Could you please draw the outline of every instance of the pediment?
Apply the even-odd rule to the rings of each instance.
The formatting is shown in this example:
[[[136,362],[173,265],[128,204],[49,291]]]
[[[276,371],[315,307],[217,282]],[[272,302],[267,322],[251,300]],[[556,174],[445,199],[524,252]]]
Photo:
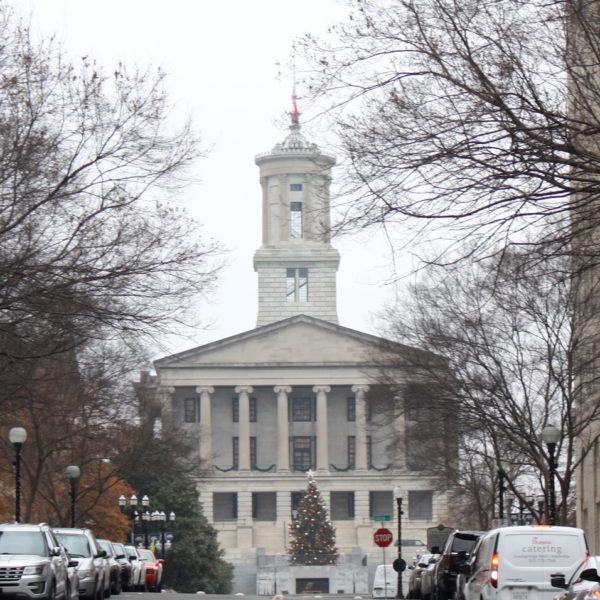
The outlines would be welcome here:
[[[380,344],[385,341],[377,337],[305,315],[299,315],[195,348],[156,361],[157,368],[183,368],[220,365],[280,365],[291,364],[296,365],[355,364],[376,363]]]

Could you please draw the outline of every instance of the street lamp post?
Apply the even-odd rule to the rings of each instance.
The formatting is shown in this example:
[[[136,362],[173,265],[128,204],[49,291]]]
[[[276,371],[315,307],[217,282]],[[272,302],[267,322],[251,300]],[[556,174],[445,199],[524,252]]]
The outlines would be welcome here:
[[[504,492],[508,490],[505,484],[507,477],[507,463],[501,460],[498,464],[498,499],[499,503],[498,506],[498,510],[499,526],[504,526]]]
[[[22,427],[13,427],[9,432],[9,440],[13,445],[15,453],[14,468],[15,466],[15,520],[18,524],[20,521],[20,499],[21,495],[20,476],[20,467],[22,447],[27,438],[27,431]]]
[[[402,508],[403,494],[403,490],[397,485],[394,489],[394,494],[396,501],[397,509],[398,529],[397,540],[398,550],[397,563],[398,567],[397,576],[397,589],[396,598],[400,599],[404,598],[402,586],[403,569],[402,567],[403,563],[402,558],[402,518],[403,512]]]
[[[166,544],[165,535],[165,524],[168,522],[175,522],[175,514],[172,510],[168,515],[162,511],[155,511],[152,515],[152,519],[158,523],[160,527],[160,537],[161,553],[160,558],[164,559],[166,554],[166,550],[165,548]]]
[[[135,546],[135,523],[137,515],[137,510],[138,499],[136,495],[132,494],[129,499],[129,503],[131,507],[131,519],[132,523],[131,528],[131,544]],[[127,505],[127,500],[125,496],[121,495],[118,500],[119,507],[121,508],[122,512],[127,513],[126,507]]]
[[[549,492],[548,496],[549,500],[548,513],[550,525],[556,525],[557,521],[556,508],[555,479],[557,466],[556,451],[557,444],[561,437],[561,431],[553,425],[548,425],[542,430],[541,439],[546,444],[548,452],[549,474]]]
[[[71,528],[75,527],[76,490],[78,481],[80,476],[80,468],[75,465],[71,465],[66,468],[66,474],[70,481],[70,516]]]

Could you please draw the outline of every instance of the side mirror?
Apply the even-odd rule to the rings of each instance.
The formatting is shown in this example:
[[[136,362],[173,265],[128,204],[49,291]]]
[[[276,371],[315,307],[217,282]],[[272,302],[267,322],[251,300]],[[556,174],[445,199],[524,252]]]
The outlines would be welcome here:
[[[115,556],[116,559],[121,559],[125,558],[125,555],[124,554],[120,554]]]
[[[551,574],[551,583],[552,587],[560,588],[562,589],[566,589],[567,585],[565,579],[565,575],[560,573],[554,573],[556,574]]]
[[[426,568],[428,566],[427,563],[420,562],[417,566],[420,568]]]
[[[95,558],[103,558],[107,557],[107,553],[105,550],[101,550],[96,554]]]
[[[61,546],[57,546],[50,549],[50,555],[53,556],[60,556],[62,551],[62,550]]]
[[[68,567],[77,567],[79,564],[79,562],[75,560],[69,560],[68,563]]]
[[[429,565],[434,564],[438,562],[438,559],[434,557],[433,557],[429,559]]]
[[[596,582],[600,582],[600,577],[597,570],[593,568],[583,570],[580,574],[580,577],[582,580]]]
[[[165,560],[164,562],[164,559],[160,558],[162,559],[159,559],[158,561],[161,565],[164,564]]]

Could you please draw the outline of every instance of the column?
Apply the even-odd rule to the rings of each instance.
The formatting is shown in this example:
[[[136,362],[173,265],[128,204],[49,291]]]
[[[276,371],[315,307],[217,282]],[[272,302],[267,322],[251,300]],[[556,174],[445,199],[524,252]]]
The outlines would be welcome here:
[[[161,409],[161,435],[163,439],[169,439],[173,434],[173,412],[172,395],[175,391],[174,387],[161,387],[159,389]]]
[[[367,464],[367,439],[366,398],[366,394],[369,390],[369,385],[354,385],[351,389],[355,396],[355,441],[356,445],[355,470],[366,470],[371,466]]]
[[[317,470],[326,471],[329,469],[328,443],[328,425],[327,402],[327,395],[331,390],[330,386],[322,385],[313,386],[313,392],[317,394],[316,405],[316,411],[317,451],[316,462]]]
[[[211,414],[211,396],[214,392],[214,387],[210,386],[202,386],[196,388],[196,392],[200,395],[200,437],[199,446],[200,468],[206,470],[212,470],[212,437]]]
[[[290,467],[289,454],[289,429],[288,406],[288,395],[293,389],[289,386],[283,386],[279,385],[274,387],[274,391],[277,395],[277,471],[289,471]]]
[[[250,470],[250,456],[249,403],[249,396],[253,391],[252,386],[237,386],[234,393],[238,394],[239,400],[239,470]]]

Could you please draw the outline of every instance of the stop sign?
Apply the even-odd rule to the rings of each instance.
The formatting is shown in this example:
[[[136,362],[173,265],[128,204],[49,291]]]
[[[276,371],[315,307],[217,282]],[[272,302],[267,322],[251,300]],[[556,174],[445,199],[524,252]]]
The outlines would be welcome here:
[[[374,540],[375,544],[381,547],[385,547],[389,546],[392,542],[393,538],[393,534],[389,529],[385,528],[381,528],[376,530],[374,534]]]

